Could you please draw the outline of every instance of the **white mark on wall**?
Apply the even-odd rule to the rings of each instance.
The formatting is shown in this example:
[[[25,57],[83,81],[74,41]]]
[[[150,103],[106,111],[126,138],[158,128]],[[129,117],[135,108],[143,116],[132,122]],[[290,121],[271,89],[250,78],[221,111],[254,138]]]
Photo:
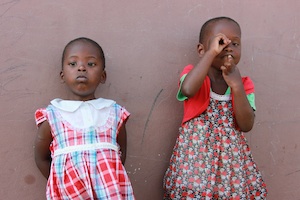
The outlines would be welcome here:
[[[272,152],[270,152],[270,154],[273,164],[276,165],[276,161]]]
[[[204,7],[203,6],[202,4],[199,4],[195,6],[189,10],[188,10],[187,14],[188,12],[188,15],[192,12],[200,7]]]

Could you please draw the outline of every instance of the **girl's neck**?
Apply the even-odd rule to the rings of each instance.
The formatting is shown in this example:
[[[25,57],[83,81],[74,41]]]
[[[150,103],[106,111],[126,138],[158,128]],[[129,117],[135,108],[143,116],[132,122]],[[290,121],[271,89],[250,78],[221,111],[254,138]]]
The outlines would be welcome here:
[[[212,91],[213,91],[218,94],[222,95],[225,94],[226,90],[227,90],[228,86],[223,77],[222,72],[221,70],[217,70],[213,68],[211,68],[208,73],[209,79],[210,77],[211,87]]]
[[[208,72],[208,75],[212,82],[213,81],[220,81],[224,80],[222,73],[222,71],[220,70],[214,69],[216,68],[211,67]]]
[[[88,97],[80,96],[70,96],[66,99],[68,100],[77,101],[87,101],[96,99],[95,96],[86,96]]]

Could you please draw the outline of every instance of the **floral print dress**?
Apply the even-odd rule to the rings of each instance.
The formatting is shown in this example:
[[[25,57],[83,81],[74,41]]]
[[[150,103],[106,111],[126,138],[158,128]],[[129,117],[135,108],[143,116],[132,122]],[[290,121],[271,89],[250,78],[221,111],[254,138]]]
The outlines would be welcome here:
[[[259,171],[253,159],[244,134],[235,127],[232,104],[230,95],[221,95],[211,92],[210,103],[206,111],[199,116],[183,124],[179,130],[180,132],[175,145],[170,161],[170,165],[165,174],[164,181],[164,188],[165,190],[164,199],[232,199],[236,200],[241,199],[265,199],[267,193],[265,184]]]

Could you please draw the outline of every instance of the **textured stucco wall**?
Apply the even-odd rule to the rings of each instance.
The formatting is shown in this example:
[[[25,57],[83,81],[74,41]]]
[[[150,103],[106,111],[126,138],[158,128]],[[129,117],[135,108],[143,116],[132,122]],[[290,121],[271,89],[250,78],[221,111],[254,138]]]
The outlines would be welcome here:
[[[168,163],[180,123],[183,105],[175,100],[179,73],[185,65],[197,62],[196,48],[200,26],[209,18],[224,15],[234,18],[239,22],[242,28],[242,59],[239,65],[242,74],[251,76],[256,86],[257,109],[255,127],[247,136],[255,159],[267,184],[271,200],[291,200],[300,198],[300,137],[298,133],[300,118],[298,101],[300,97],[299,90],[300,30],[298,22],[300,17],[300,1],[295,0],[285,1],[269,0],[261,1],[257,0],[251,1],[228,0],[204,1],[199,0],[183,1],[162,1],[158,0],[150,1],[133,0],[129,1],[68,0],[64,1],[16,0],[0,0],[0,103],[1,108],[0,121],[0,195],[1,199],[20,199],[37,200],[44,199],[46,181],[35,166],[33,155],[33,143],[36,132],[33,115],[35,109],[46,106],[52,98],[66,96],[66,89],[59,79],[60,59],[63,47],[71,39],[81,36],[89,37],[99,42],[104,49],[107,59],[108,81],[98,89],[97,96],[114,99],[129,110],[132,115],[127,125],[128,137],[128,153],[126,166],[132,182],[137,199],[154,200],[162,198],[162,178]]]

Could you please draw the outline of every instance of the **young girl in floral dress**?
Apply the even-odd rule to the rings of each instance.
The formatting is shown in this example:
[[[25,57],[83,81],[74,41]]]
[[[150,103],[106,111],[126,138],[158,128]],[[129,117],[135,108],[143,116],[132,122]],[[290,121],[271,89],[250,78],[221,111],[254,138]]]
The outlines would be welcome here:
[[[105,64],[105,58],[102,48],[93,40],[86,38],[78,38],[68,43],[63,51],[61,78],[70,90],[70,94],[67,100],[55,99],[45,108],[38,109],[35,114],[36,123],[38,127],[38,131],[35,143],[35,160],[38,167],[44,176],[48,179],[46,193],[47,199],[56,200],[63,200],[78,199],[87,200],[98,199],[121,200],[133,200],[134,198],[132,187],[128,176],[123,165],[126,155],[126,131],[125,124],[130,114],[126,109],[112,100],[95,97],[95,91],[99,84],[104,84],[106,79]]]
[[[252,156],[244,134],[252,129],[255,115],[254,88],[253,83],[249,77],[241,77],[237,64],[239,63],[241,54],[241,30],[239,24],[231,18],[225,17],[218,17],[207,21],[202,27],[200,34],[200,41],[198,47],[198,51],[200,59],[196,66],[189,65],[184,68],[180,78],[180,85],[177,97],[180,101],[184,101],[184,114],[179,136],[178,137],[170,160],[170,164],[165,174],[164,181],[165,199],[265,199],[267,193],[265,184]]]

